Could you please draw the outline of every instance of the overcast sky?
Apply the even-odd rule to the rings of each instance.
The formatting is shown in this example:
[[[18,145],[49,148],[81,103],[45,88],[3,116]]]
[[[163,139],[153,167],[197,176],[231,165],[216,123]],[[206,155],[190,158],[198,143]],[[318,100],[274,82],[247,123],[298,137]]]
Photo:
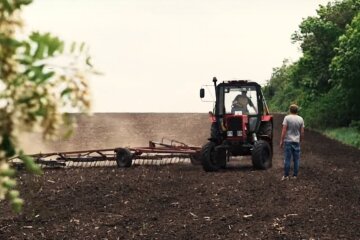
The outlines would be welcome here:
[[[91,90],[93,97],[93,112],[206,112],[212,109],[212,104],[202,102],[199,97],[199,89],[204,84],[211,84],[212,77],[216,76],[219,80],[248,79],[264,84],[271,76],[272,68],[280,66],[285,58],[295,61],[301,54],[299,46],[291,43],[291,35],[298,27],[303,18],[316,14],[319,4],[327,4],[327,0],[174,0],[35,0],[33,4],[25,9],[26,31],[38,30],[52,33],[69,42],[86,42],[90,47],[94,65],[105,75],[91,78]]]

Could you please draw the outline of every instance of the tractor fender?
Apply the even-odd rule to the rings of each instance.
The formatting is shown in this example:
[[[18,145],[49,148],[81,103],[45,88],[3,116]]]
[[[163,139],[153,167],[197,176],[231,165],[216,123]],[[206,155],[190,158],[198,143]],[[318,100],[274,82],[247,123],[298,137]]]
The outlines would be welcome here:
[[[264,122],[272,121],[273,120],[273,116],[271,115],[264,115],[261,117],[261,121]]]

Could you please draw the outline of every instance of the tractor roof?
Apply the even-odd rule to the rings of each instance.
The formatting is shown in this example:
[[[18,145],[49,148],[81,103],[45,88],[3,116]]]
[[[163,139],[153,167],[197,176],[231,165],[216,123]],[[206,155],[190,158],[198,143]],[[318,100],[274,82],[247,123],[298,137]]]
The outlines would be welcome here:
[[[257,83],[252,81],[244,80],[231,80],[227,81],[224,81],[218,85],[236,86],[240,86],[244,85],[249,86],[261,86]]]

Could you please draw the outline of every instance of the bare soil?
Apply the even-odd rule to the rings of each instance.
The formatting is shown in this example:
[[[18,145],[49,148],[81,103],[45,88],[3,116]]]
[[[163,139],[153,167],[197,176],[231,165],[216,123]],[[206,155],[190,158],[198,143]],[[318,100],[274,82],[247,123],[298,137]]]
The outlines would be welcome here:
[[[278,145],[282,116],[275,114],[275,130],[273,167],[266,171],[253,170],[250,159],[244,158],[232,164],[229,168],[216,173],[205,173],[200,166],[193,166],[189,164],[174,164],[158,166],[136,166],[126,169],[111,167],[79,168],[46,170],[42,176],[35,176],[21,171],[18,176],[20,191],[27,204],[21,214],[13,214],[6,202],[0,202],[0,239],[360,239],[360,150],[343,145],[312,131],[306,131],[305,141],[302,146],[302,158],[298,180],[280,181],[282,174],[282,152]],[[163,136],[177,139],[192,145],[202,145],[208,136],[210,124],[206,114],[97,114],[92,117],[78,116],[79,126],[72,139],[40,146],[49,150],[57,149],[58,151],[145,145],[149,139],[157,140]],[[34,146],[27,144],[30,150],[38,149],[39,145]]]

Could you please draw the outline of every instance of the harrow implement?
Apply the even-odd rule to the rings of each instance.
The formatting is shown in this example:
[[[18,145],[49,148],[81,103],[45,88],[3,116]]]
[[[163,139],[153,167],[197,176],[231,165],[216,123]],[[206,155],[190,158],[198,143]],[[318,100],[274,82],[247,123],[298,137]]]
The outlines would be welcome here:
[[[124,147],[105,149],[100,149],[62,152],[42,153],[30,155],[38,165],[44,168],[77,167],[115,166],[123,168],[129,167],[134,164],[141,165],[160,165],[174,163],[186,163],[190,162],[195,165],[200,164],[200,147],[188,146],[187,144],[174,140],[168,140],[164,137],[161,142],[149,141],[149,147]],[[11,162],[15,167],[20,168],[23,166],[22,161],[17,157],[13,157]]]

